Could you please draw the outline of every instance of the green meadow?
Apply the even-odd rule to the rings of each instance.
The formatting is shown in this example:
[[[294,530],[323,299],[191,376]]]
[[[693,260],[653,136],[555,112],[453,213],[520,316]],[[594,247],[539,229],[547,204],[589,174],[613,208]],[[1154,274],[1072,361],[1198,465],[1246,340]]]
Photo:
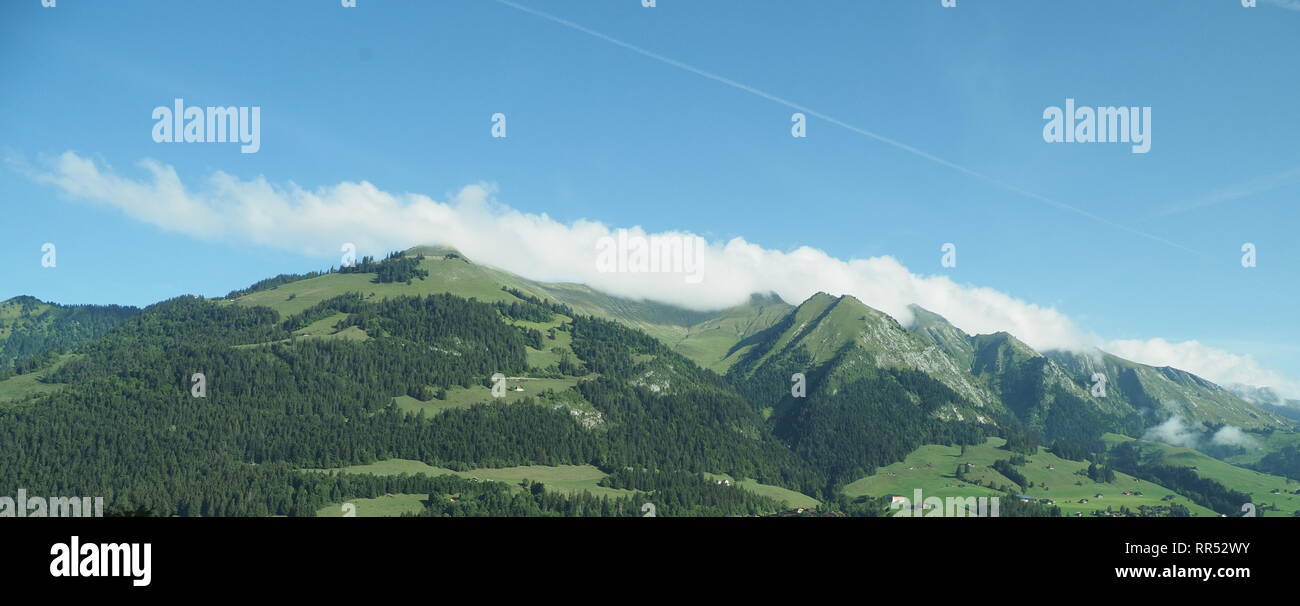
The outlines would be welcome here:
[[[596,484],[607,475],[591,465],[577,465],[547,466],[539,465],[498,468],[482,468],[465,471],[457,471],[429,465],[419,461],[399,459],[390,459],[371,464],[324,470],[303,470],[308,471],[335,471],[347,473],[385,475],[410,474],[441,475],[450,474],[465,478],[476,478],[481,481],[493,481],[506,483],[514,486],[525,480],[542,483],[549,490],[573,493],[588,492],[594,495],[614,497],[632,495],[633,491],[607,488]],[[371,516],[400,515],[406,511],[418,511],[423,508],[422,500],[427,499],[428,495],[388,495],[379,499],[355,499],[348,501],[357,505],[357,516],[362,516],[363,505],[367,506]],[[335,503],[319,510],[317,515],[341,515],[341,504]]]
[[[354,517],[396,517],[408,513],[417,513],[423,510],[429,495],[425,494],[392,494],[374,498],[365,498],[353,499],[346,502],[355,506]],[[346,512],[342,503],[334,503],[317,510],[316,517],[343,517]]]
[[[1012,457],[1012,453],[1001,448],[1006,442],[1000,438],[991,438],[984,445],[967,446],[965,456],[957,446],[925,445],[911,453],[904,461],[879,468],[876,473],[851,483],[842,490],[848,496],[880,496],[896,494],[911,498],[915,489],[921,489],[924,496],[957,497],[1005,496],[1002,492],[986,486],[1007,487],[1016,493],[1053,500],[1065,516],[1089,515],[1095,510],[1128,508],[1135,511],[1139,505],[1167,505],[1172,502],[1186,506],[1193,515],[1216,516],[1214,512],[1155,484],[1116,472],[1116,482],[1099,484],[1078,472],[1086,472],[1089,463],[1063,459],[1041,449],[1023,465],[1015,467],[1031,486],[1019,486],[990,467],[995,461]],[[965,482],[956,478],[957,465],[969,463]],[[1172,501],[1163,500],[1173,494]]]
[[[606,474],[592,465],[572,465],[550,466],[535,465],[500,468],[482,468],[465,471],[455,471],[417,461],[401,459],[389,459],[375,463],[325,470],[303,470],[318,472],[335,472],[382,475],[414,474],[437,475],[451,474],[466,478],[476,478],[482,481],[493,481],[516,485],[525,480],[542,483],[549,490],[573,493],[588,492],[596,496],[618,497],[632,495],[634,491],[608,488],[597,484]],[[388,495],[378,499],[355,499],[348,501],[357,505],[357,516],[363,516],[363,508],[370,515],[400,515],[405,511],[417,511],[423,507],[421,500],[427,499],[427,495]],[[791,507],[815,507],[820,504],[817,500],[794,491],[749,480],[743,480],[736,485],[741,489],[784,501]],[[319,510],[318,515],[341,516],[341,504],[336,503]],[[715,479],[733,479],[725,474],[705,474]]]
[[[76,356],[76,354],[64,354],[50,366],[34,372],[14,376],[4,380],[0,381],[0,406],[22,399],[34,394],[40,394],[53,392],[62,388],[63,384],[41,382],[44,378],[58,369],[69,360]]]
[[[722,479],[731,480],[735,486],[762,496],[769,497],[779,501],[783,501],[791,508],[816,508],[822,504],[817,499],[793,490],[778,486],[759,483],[751,479],[747,479],[736,482],[732,476],[725,474],[704,474],[714,479]]]
[[[380,299],[404,295],[423,295],[449,293],[486,302],[517,300],[514,296],[502,290],[499,282],[487,271],[462,259],[449,259],[434,255],[425,257],[419,266],[430,272],[428,278],[413,280],[410,285],[398,282],[388,283],[374,283],[375,274],[328,274],[277,286],[268,290],[252,293],[236,299],[235,303],[242,305],[271,307],[286,317],[303,311],[325,300],[351,292],[371,294]]]
[[[528,397],[538,398],[543,391],[550,390],[559,394],[570,391],[577,398],[560,395],[556,395],[557,399],[562,397],[579,402],[582,398],[570,390],[579,382],[578,378],[508,378],[505,396],[498,398],[493,396],[490,388],[482,385],[475,385],[465,388],[456,386],[446,389],[447,398],[441,400],[436,398],[424,401],[405,395],[394,397],[394,404],[401,409],[412,413],[423,411],[428,415],[455,408],[465,408],[478,404],[505,404],[518,402]],[[523,391],[514,391],[517,387]]]
[[[57,391],[63,385],[40,382],[45,372],[34,372],[31,373],[13,376],[0,382],[0,405],[22,399],[30,395]]]
[[[1216,481],[1231,489],[1249,494],[1259,516],[1276,517],[1290,517],[1300,510],[1300,495],[1294,494],[1296,490],[1300,490],[1300,482],[1286,478],[1239,467],[1213,458],[1198,451],[1156,442],[1141,441],[1140,446],[1147,452],[1153,451],[1161,453],[1161,460],[1166,464],[1193,468],[1198,476]],[[1110,443],[1133,442],[1133,438],[1107,433],[1105,439]]]

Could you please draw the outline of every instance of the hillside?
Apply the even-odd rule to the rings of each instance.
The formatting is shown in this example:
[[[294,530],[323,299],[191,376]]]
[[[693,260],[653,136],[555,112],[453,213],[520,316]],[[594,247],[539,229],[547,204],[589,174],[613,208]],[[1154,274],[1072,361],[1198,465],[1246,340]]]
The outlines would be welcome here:
[[[232,302],[247,306],[267,306],[287,316],[298,313],[329,298],[354,292],[379,298],[407,295],[448,294],[489,302],[518,300],[502,289],[508,288],[531,296],[565,305],[577,313],[618,321],[655,337],[707,368],[722,371],[735,360],[728,355],[737,343],[776,322],[791,307],[775,297],[754,297],[749,302],[721,312],[694,312],[652,302],[635,301],[606,295],[583,285],[532,281],[494,268],[478,265],[453,249],[437,247],[414,247],[404,254],[419,259],[419,268],[428,272],[427,277],[406,283],[376,283],[374,274],[327,273],[274,286],[234,298]]]
[[[96,338],[140,311],[136,308],[116,305],[62,305],[45,302],[30,296],[19,296],[0,302],[0,374],[24,367],[31,368],[41,365],[39,361],[31,363],[32,358],[53,351],[67,351]]]
[[[1292,517],[1300,513],[1300,482],[1283,477],[1267,474],[1226,463],[1195,450],[1156,442],[1136,441],[1131,438],[1111,434],[1106,436],[1107,442],[1113,446],[1124,444],[1135,446],[1152,463],[1188,468],[1200,477],[1212,480],[1232,489],[1249,495],[1248,503],[1255,504],[1257,516],[1282,517]],[[1239,505],[1233,513],[1240,516]]]
[[[618,482],[649,494],[693,494],[704,500],[677,508],[680,514],[774,513],[782,504],[759,494],[719,493],[702,473],[718,473],[797,491],[820,491],[822,475],[788,451],[726,382],[646,334],[614,322],[579,314],[565,306],[495,289],[492,303],[443,294],[375,296],[353,293],[326,298],[320,277],[288,283],[267,291],[299,311],[285,315],[267,306],[231,305],[188,296],[155,304],[82,349],[47,378],[66,387],[45,395],[39,405],[0,411],[0,438],[16,447],[0,453],[0,482],[51,491],[68,486],[111,496],[111,507],[193,515],[312,515],[343,490],[404,494],[445,480],[388,478],[378,483],[347,476],[303,476],[297,469],[343,467],[398,457],[458,470],[535,465],[594,465]],[[632,511],[624,501],[587,503],[586,496],[547,492],[544,487],[522,511]],[[506,375],[506,385],[526,391],[496,399],[488,388],[495,373]],[[501,493],[484,487],[476,512],[491,511]],[[190,389],[192,373],[203,373],[206,392],[197,399]],[[283,292],[292,289],[317,301],[308,307]],[[663,477],[626,476],[634,470],[659,470]],[[72,432],[85,438],[76,442],[57,438]]]
[[[775,373],[787,390],[770,390],[776,395],[788,390],[791,373],[800,372],[817,379],[810,386],[809,393],[834,392],[840,385],[854,381],[865,369],[892,369],[917,371],[943,384],[959,396],[936,414],[944,419],[975,418],[980,422],[990,422],[990,416],[1003,410],[994,395],[978,383],[944,352],[905,329],[891,317],[867,306],[851,296],[834,297],[824,293],[818,293],[791,311],[776,325],[753,339],[754,344],[732,368],[731,376],[738,381],[761,381]]]
[[[1186,372],[1171,368],[1159,368],[1132,362],[1104,352],[1082,353],[1063,351],[1037,352],[1008,333],[968,336],[938,315],[913,305],[916,320],[911,330],[942,349],[997,394],[1001,401],[1029,426],[1049,439],[1061,437],[1092,440],[1100,435],[1097,431],[1080,432],[1080,426],[1141,435],[1142,429],[1176,416],[1194,424],[1229,425],[1245,429],[1289,429],[1291,425],[1285,417],[1255,405],[1210,382]],[[1095,374],[1106,377],[1104,392],[1094,395]]]
[[[936,494],[1049,494],[1065,514],[1108,515],[1094,500],[1149,515],[1222,513],[1250,498],[1275,515],[1292,510],[1289,481],[1218,461],[1198,451],[1171,452],[1160,462],[1126,444],[1153,424],[1141,407],[1211,423],[1241,423],[1267,453],[1233,452],[1234,462],[1290,467],[1292,459],[1265,456],[1300,443],[1279,418],[1194,375],[1119,360],[1037,352],[1007,333],[970,336],[920,308],[910,329],[852,297],[817,294],[794,307],[768,294],[719,312],[699,312],[612,297],[580,285],[535,282],[475,263],[454,251],[425,247],[317,274],[275,276],[219,300],[182,296],[144,308],[71,308],[20,297],[0,307],[4,346],[23,353],[22,373],[0,378],[0,441],[0,482],[43,491],[107,494],[111,511],[146,511],[168,515],[340,515],[345,502],[366,507],[366,515],[638,515],[645,501],[662,505],[659,515],[769,515],[800,506],[871,516],[877,498],[918,488]],[[1113,396],[1093,397],[1083,376],[1113,372]],[[792,392],[794,375],[804,375],[803,392]],[[956,462],[972,464],[955,477]]]
[[[1094,439],[1101,431],[1079,432],[1080,425],[1098,426],[1101,430],[1140,435],[1143,428],[1177,415],[1193,423],[1236,426],[1244,429],[1291,428],[1290,408],[1275,412],[1182,370],[1146,366],[1100,352],[1093,356],[1061,351],[1039,353],[1007,333],[969,336],[939,315],[913,305],[914,323],[905,330],[892,318],[850,297],[833,297],[822,292],[794,307],[771,295],[756,295],[743,304],[716,312],[697,312],[605,295],[583,285],[536,282],[475,263],[450,248],[417,247],[405,252],[409,256],[423,255],[418,264],[429,276],[409,283],[376,283],[373,274],[326,274],[235,298],[242,305],[266,305],[284,314],[295,314],[329,297],[353,291],[377,297],[445,293],[487,301],[515,300],[503,287],[570,307],[576,313],[614,320],[649,334],[704,367],[724,374],[739,362],[744,368],[735,376],[754,382],[757,368],[771,369],[803,351],[811,357],[801,370],[792,367],[783,380],[788,383],[790,374],[821,367],[829,358],[856,351],[836,364],[849,367],[858,362],[879,367],[913,369],[924,373],[958,393],[971,407],[941,412],[949,418],[980,416],[989,422],[997,411],[1010,410],[1030,428],[1049,438]],[[1107,376],[1106,397],[1094,397],[1091,392],[1095,372]]]
[[[1216,516],[1215,512],[1156,484],[1118,472],[1112,482],[1098,482],[1086,476],[1089,462],[1064,459],[1044,450],[1026,457],[1026,462],[1013,467],[1025,478],[1027,485],[1020,485],[991,467],[996,461],[1009,459],[1014,455],[1002,448],[1006,440],[993,438],[982,444],[958,447],[928,445],[918,449],[902,461],[879,469],[876,473],[848,484],[843,491],[848,496],[899,494],[911,498],[913,489],[921,489],[926,496],[951,497],[980,496],[1005,496],[1006,492],[989,487],[1010,487],[1012,491],[1039,499],[1048,499],[1067,516],[1082,517],[1106,515],[1107,510],[1117,512],[1124,508],[1135,511],[1142,507],[1159,508],[1176,504],[1187,508],[1192,516]],[[955,470],[962,465],[970,466],[959,479]]]
[[[1106,398],[1137,412],[1147,409],[1156,411],[1155,420],[1162,420],[1172,416],[1178,416],[1190,422],[1214,425],[1225,424],[1243,428],[1288,428],[1292,425],[1285,417],[1265,410],[1238,397],[1222,387],[1190,373],[1169,367],[1156,367],[1135,363],[1104,352],[1089,354],[1058,351],[1046,354],[1079,381],[1092,382],[1087,378],[1099,373],[1107,377]]]

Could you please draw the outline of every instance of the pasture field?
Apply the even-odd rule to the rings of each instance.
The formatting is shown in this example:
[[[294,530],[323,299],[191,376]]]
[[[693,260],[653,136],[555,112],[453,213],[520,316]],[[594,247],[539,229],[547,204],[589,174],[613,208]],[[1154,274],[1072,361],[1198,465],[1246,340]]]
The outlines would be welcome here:
[[[849,496],[880,496],[896,494],[911,498],[915,489],[921,489],[924,496],[955,497],[1006,496],[1000,490],[989,488],[988,484],[1039,499],[1051,499],[1064,516],[1091,515],[1094,510],[1129,508],[1135,511],[1139,505],[1155,506],[1176,503],[1186,506],[1193,515],[1214,517],[1218,514],[1160,486],[1117,472],[1115,483],[1098,483],[1085,476],[1089,463],[1062,459],[1040,448],[1039,453],[1026,458],[1028,463],[1015,467],[1025,478],[1028,486],[1020,486],[991,467],[995,461],[1012,457],[1012,453],[1001,448],[1006,442],[1000,438],[990,438],[985,444],[966,447],[965,456],[957,446],[924,445],[910,454],[904,461],[879,468],[876,473],[848,484],[842,492]],[[956,478],[957,465],[970,463],[964,481]]]

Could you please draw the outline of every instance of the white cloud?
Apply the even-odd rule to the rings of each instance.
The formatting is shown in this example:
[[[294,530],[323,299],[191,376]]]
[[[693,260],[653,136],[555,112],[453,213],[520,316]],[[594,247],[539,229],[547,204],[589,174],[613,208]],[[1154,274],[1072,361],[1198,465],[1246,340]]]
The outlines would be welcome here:
[[[1157,441],[1176,446],[1203,450],[1203,442],[1208,436],[1210,445],[1219,446],[1237,446],[1247,448],[1256,448],[1258,444],[1257,440],[1238,427],[1225,425],[1211,435],[1201,423],[1188,423],[1181,416],[1175,415],[1163,422],[1147,429],[1143,436],[1144,440]]]
[[[1197,428],[1187,423],[1179,416],[1175,415],[1158,425],[1148,428],[1143,437],[1146,440],[1157,441],[1177,446],[1189,448],[1196,448],[1201,436]]]
[[[1255,448],[1258,444],[1254,437],[1249,435],[1239,428],[1232,426],[1224,426],[1213,435],[1211,439],[1212,444],[1230,446],[1239,446],[1247,448]]]
[[[788,302],[798,303],[819,291],[851,295],[907,324],[912,320],[908,305],[913,303],[940,314],[969,334],[1008,331],[1038,350],[1083,350],[1103,345],[1119,356],[1139,362],[1179,367],[1214,381],[1268,385],[1285,393],[1300,394],[1300,386],[1246,358],[1195,343],[1168,343],[1162,340],[1102,342],[1056,310],[1026,302],[992,289],[959,284],[944,276],[924,276],[913,273],[891,256],[842,260],[807,246],[788,252],[765,249],[741,238],[709,243],[702,256],[703,280],[697,284],[685,283],[682,274],[604,273],[597,270],[597,241],[616,232],[601,222],[581,220],[566,225],[543,214],[522,213],[496,202],[492,185],[468,185],[441,202],[420,194],[384,192],[369,182],[346,182],[309,190],[292,183],[278,187],[261,178],[244,180],[222,172],[214,173],[199,190],[185,186],[173,168],[148,159],[140,163],[148,178],[130,179],[73,152],[64,152],[44,171],[26,171],[36,180],[51,184],[70,196],[112,207],[141,222],[206,240],[280,248],[306,254],[335,257],[344,242],[355,242],[361,254],[378,254],[423,243],[454,246],[474,260],[537,280],[577,282],[622,297],[653,300],[699,310],[719,309],[741,303],[753,293],[775,292]],[[633,235],[649,236],[639,227],[628,230]]]

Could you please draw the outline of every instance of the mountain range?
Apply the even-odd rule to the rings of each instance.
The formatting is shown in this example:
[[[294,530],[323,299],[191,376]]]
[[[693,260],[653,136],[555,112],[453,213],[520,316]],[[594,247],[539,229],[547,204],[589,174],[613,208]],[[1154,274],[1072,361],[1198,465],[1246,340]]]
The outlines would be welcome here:
[[[1009,333],[969,335],[939,315],[915,306],[910,327],[852,297],[820,293],[796,303],[763,292],[734,307],[710,313],[615,297],[578,284],[539,282],[476,263],[451,248],[417,247],[385,258],[318,273],[276,276],[217,300],[185,296],[146,307],[63,306],[18,296],[0,306],[0,437],[42,452],[32,457],[0,453],[0,484],[57,494],[105,493],[114,511],[146,511],[161,515],[322,515],[344,500],[363,500],[371,511],[425,515],[638,515],[640,500],[665,503],[659,515],[766,515],[796,508],[847,515],[886,515],[887,505],[883,486],[911,494],[901,477],[928,465],[932,471],[909,481],[940,493],[1018,496],[1039,489],[1076,498],[1037,498],[1011,515],[1117,515],[1073,493],[1103,494],[1119,480],[1149,484],[1160,499],[1116,491],[1124,515],[1235,514],[1242,498],[1260,504],[1265,516],[1300,512],[1295,405],[1259,388],[1223,387],[1180,369],[1143,365],[1100,351],[1036,351]],[[944,447],[960,449],[945,468],[925,457]],[[1159,442],[1174,424],[1186,453]],[[194,373],[203,374],[203,399],[195,397]],[[975,473],[966,456],[992,459]]]

